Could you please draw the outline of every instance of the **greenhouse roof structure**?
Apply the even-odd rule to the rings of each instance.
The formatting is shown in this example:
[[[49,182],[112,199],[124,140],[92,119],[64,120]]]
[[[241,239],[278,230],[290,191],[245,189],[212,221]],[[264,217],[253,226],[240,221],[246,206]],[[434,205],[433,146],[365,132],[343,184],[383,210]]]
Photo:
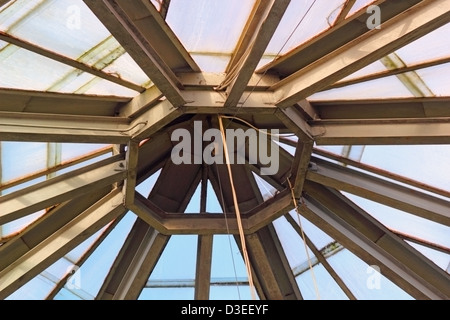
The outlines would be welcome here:
[[[375,300],[448,300],[450,294],[450,0],[0,0],[0,299],[17,300],[217,300]]]

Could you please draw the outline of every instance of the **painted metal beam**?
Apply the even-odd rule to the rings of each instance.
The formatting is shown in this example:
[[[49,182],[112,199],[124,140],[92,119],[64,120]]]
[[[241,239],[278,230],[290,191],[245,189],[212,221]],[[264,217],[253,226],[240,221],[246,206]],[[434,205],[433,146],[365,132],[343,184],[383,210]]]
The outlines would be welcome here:
[[[320,115],[320,120],[332,120],[345,119],[347,120],[380,119],[378,120],[391,118],[396,119],[410,119],[450,117],[450,97],[428,97],[424,98],[411,98],[389,99],[367,99],[349,100],[319,101],[312,101],[311,103]]]
[[[70,221],[108,194],[112,190],[109,188],[100,189],[86,195],[80,196],[59,205],[55,207],[35,222],[7,241],[4,245],[0,246],[0,271],[13,263],[27,252],[56,232]]]
[[[227,95],[225,103],[225,107],[236,107],[242,97],[249,82],[278,26],[291,0],[269,0],[265,1],[256,1],[256,7],[254,10],[254,14],[248,24],[248,29],[243,34],[252,35],[248,41],[241,41],[239,47],[235,50],[239,53],[236,57],[237,61],[232,61],[229,67],[229,72],[225,81],[218,89],[225,88]]]
[[[367,21],[370,17],[367,13],[365,8],[363,8],[341,23],[337,24],[294,49],[259,69],[256,73],[273,73],[278,74],[283,78],[288,76],[331,53],[357,38],[368,32]],[[400,1],[376,0],[371,4],[376,5],[380,8],[382,22],[388,21],[404,11],[421,2],[423,0],[408,0]]]
[[[272,88],[279,97],[278,106],[282,108],[289,107],[301,100],[358,70],[436,29],[444,25],[450,21],[450,3],[444,0],[423,1],[409,10],[384,23],[380,30],[374,29],[323,58],[315,62],[281,81]]]
[[[5,141],[53,142],[61,142],[121,144],[126,144],[130,139],[129,135],[132,131],[146,125],[145,121],[141,123],[129,124],[129,119],[114,117],[80,116],[59,115],[55,114],[50,117],[48,114],[43,114],[16,112],[0,112],[0,116],[2,119],[0,126],[0,140]]]
[[[170,237],[162,235],[152,228],[147,228],[144,236],[141,242],[133,254],[130,262],[127,266],[126,272],[122,277],[121,281],[112,298],[112,300],[137,300],[140,294],[164,249]]]
[[[126,97],[108,96],[72,94],[67,93],[43,92],[27,90],[11,89],[4,88],[0,90],[0,111],[5,112],[48,113],[58,115],[81,115],[90,116],[115,116],[115,110],[118,105],[122,103],[127,103],[131,99]]]
[[[450,123],[449,118],[445,117],[440,118],[400,119],[379,119],[357,120],[325,120],[312,122],[311,125],[315,141],[319,145],[411,145],[434,144],[450,144]]]
[[[209,300],[210,288],[212,255],[213,247],[213,239],[214,235],[198,235],[197,256],[196,266],[195,285],[195,292],[194,296],[195,300]]]
[[[424,256],[390,231],[379,222],[340,193],[315,183],[308,182],[306,186],[305,205],[298,208],[300,212],[309,220],[320,227],[327,233],[370,265],[376,265],[380,267],[382,273],[401,288],[417,299],[448,299],[450,295],[450,276]]]
[[[400,210],[405,211],[435,222],[450,226],[450,202],[382,179],[354,170],[313,157],[312,161],[315,165],[314,168],[309,170],[307,174],[307,179],[339,190],[345,191]]]
[[[17,191],[4,196],[0,198],[0,224],[4,224],[41,210],[93,191],[107,186],[124,179],[127,173],[123,157],[122,155],[118,155],[86,167],[76,170]]]
[[[123,199],[123,195],[120,190],[115,190],[57,231],[0,272],[0,299],[4,299],[59,259],[103,227],[127,211],[122,205]]]
[[[139,143],[131,140],[128,144],[126,154],[126,160],[125,158],[127,174],[125,179],[123,188],[123,192],[125,196],[124,200],[125,206],[128,206],[134,202],[135,195],[135,191],[137,179],[137,173],[139,150]]]
[[[259,282],[265,297],[269,300],[296,300],[303,299],[293,274],[273,226],[269,225],[254,234],[247,235],[245,238],[247,243],[250,261],[252,268]]]
[[[200,69],[178,38],[152,3],[145,0],[140,0],[131,2],[124,0],[113,0],[109,2],[114,6],[116,4],[122,9],[126,16],[140,34],[154,51],[152,55],[160,59],[160,65],[166,64],[174,73],[183,72],[199,72]]]
[[[162,65],[154,55],[153,50],[147,41],[136,28],[133,23],[121,9],[117,4],[112,1],[83,0],[86,4],[119,42],[153,82],[166,97],[174,107],[184,106],[185,102],[180,93],[179,86],[173,73],[167,65]]]

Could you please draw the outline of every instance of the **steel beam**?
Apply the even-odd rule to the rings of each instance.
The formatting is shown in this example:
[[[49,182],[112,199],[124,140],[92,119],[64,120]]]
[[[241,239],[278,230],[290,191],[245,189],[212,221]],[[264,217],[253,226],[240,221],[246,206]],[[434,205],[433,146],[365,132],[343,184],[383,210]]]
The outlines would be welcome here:
[[[93,205],[111,191],[111,187],[97,190],[89,194],[78,197],[57,206],[52,209],[46,214],[31,225],[27,227],[0,247],[0,271],[13,263],[27,252],[56,232],[70,221]]]
[[[119,8],[117,4],[112,1],[83,0],[86,4],[138,64],[151,80],[175,107],[183,106],[185,102],[181,95],[175,76],[167,65],[162,65],[154,54],[153,50],[151,46],[135,27],[132,20],[128,18],[126,14]]]
[[[425,98],[412,98],[390,99],[370,99],[322,101],[312,101],[311,103],[320,115],[320,120],[363,120],[372,119],[376,120],[389,119],[417,119],[438,118],[442,117],[446,118],[450,118],[450,97],[427,97]]]
[[[276,105],[282,108],[290,107],[299,101],[366,66],[375,61],[444,25],[450,21],[450,3],[444,0],[423,1],[409,10],[384,23],[380,30],[374,29],[357,39],[345,45],[322,59],[315,62],[278,83],[273,87],[280,98]]]
[[[248,235],[245,237],[247,244],[249,253],[249,257],[252,268],[264,293],[267,300],[296,300],[303,299],[297,285],[293,274],[273,226],[269,225],[254,234]]]
[[[0,89],[0,111],[5,112],[9,112],[46,113],[60,115],[99,116],[114,116],[116,107],[121,103],[126,103],[131,100],[125,97],[109,96],[87,95],[63,93],[49,92],[42,92],[29,90],[9,89]]]
[[[305,205],[299,207],[300,212],[310,221],[319,226],[327,233],[370,265],[377,265],[381,267],[381,273],[387,277],[416,299],[442,299],[447,300],[450,296],[450,276],[427,258],[407,244],[376,220],[337,191],[309,181],[306,186]]]
[[[139,150],[139,143],[134,141],[130,141],[127,148],[126,155],[126,165],[127,173],[124,184],[123,189],[123,193],[126,195],[124,200],[125,206],[128,206],[134,202],[135,195],[135,191],[137,179],[137,173]]]
[[[41,210],[93,191],[107,186],[124,179],[127,173],[122,155],[118,155],[78,170],[73,171],[6,195],[0,198],[0,224],[4,224]]]
[[[131,260],[127,267],[125,274],[123,275],[119,285],[114,294],[111,300],[137,300],[140,294],[163,251],[169,239],[169,237],[160,234],[155,230],[151,228],[147,228],[142,241],[134,252]]]
[[[124,0],[114,0],[110,3],[114,6],[114,2],[122,9],[126,16],[136,29],[141,37],[145,39],[154,51],[152,55],[161,60],[160,65],[166,64],[173,72],[199,72],[200,69],[178,38],[154,6],[149,1],[141,0],[131,2]]]
[[[450,123],[449,118],[428,118],[426,119],[389,119],[367,120],[346,120],[314,121],[311,125],[317,145],[411,145],[434,144],[450,144]]]
[[[48,114],[36,114],[9,112],[0,112],[0,116],[2,119],[0,126],[0,139],[3,141],[19,141],[42,142],[90,143],[125,144],[130,140],[128,133],[136,127],[140,126],[137,124],[130,126],[129,119],[109,117],[83,116],[73,116],[52,114],[50,118]]]
[[[248,42],[242,41],[236,51],[242,55],[234,57],[239,60],[231,63],[227,77],[223,86],[226,88],[227,96],[225,103],[225,107],[236,107],[241,99],[246,87],[254,72],[282,18],[291,0],[268,0],[266,1],[258,1],[254,10],[254,14],[248,24],[251,31],[242,34],[250,34],[251,38]]]
[[[312,161],[316,166],[307,172],[307,179],[339,190],[345,191],[400,210],[405,211],[435,222],[450,226],[450,202],[382,179],[370,175],[319,159],[313,157]]]
[[[123,195],[120,190],[115,190],[94,205],[89,208],[77,217],[22,256],[13,263],[0,272],[0,299],[4,299],[30,280],[50,266],[59,259],[94,234],[103,227],[127,211],[122,205],[123,199]]]

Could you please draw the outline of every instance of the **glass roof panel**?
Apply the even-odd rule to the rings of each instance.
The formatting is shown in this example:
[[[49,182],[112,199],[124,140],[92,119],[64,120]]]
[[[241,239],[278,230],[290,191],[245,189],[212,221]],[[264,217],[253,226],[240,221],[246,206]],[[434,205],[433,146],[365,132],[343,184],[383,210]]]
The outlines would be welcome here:
[[[310,269],[308,269],[297,276],[296,275],[296,280],[299,287],[302,295],[305,300],[348,300],[348,298],[342,290],[322,265],[320,264],[313,267],[313,276]]]
[[[28,1],[36,4],[31,11],[26,13],[26,19],[18,19],[17,14],[13,16],[16,20],[10,19],[11,23],[1,23],[2,17],[4,13],[0,14],[0,28],[14,36],[74,59],[77,59],[110,35],[106,29],[81,0],[47,0],[45,1]],[[18,10],[24,4],[18,1],[9,6],[8,10]]]
[[[378,269],[368,265],[357,257],[347,250],[343,250],[327,259],[329,263],[342,279],[358,300],[410,300],[413,298],[402,290],[388,279],[378,272]],[[348,262],[352,260],[352,264]]]
[[[400,145],[398,146],[366,146],[361,160],[362,162],[391,172],[396,173],[427,184],[446,190],[450,190],[450,170],[443,170],[450,157],[450,146],[446,145],[429,145],[413,146]],[[378,156],[382,153],[382,157]]]
[[[341,100],[371,99],[384,98],[400,98],[413,97],[412,94],[398,78],[394,76],[390,76],[381,79],[369,81],[340,88],[333,89],[320,92],[314,94],[308,98],[310,101]]]
[[[450,42],[448,35],[450,31],[450,24],[446,24],[440,28],[435,30],[404,47],[398,50],[397,53],[407,65],[415,64],[423,62],[427,62],[437,60],[443,58],[448,58]]]
[[[394,232],[399,232],[413,236],[427,241],[445,246],[450,248],[450,227],[442,225],[420,217],[368,200],[353,195],[345,194],[345,195],[368,213]]]
[[[407,241],[409,244],[431,260],[438,266],[442,269],[448,272],[447,269],[450,264],[450,253],[446,253],[436,250],[430,248],[410,241]]]
[[[247,20],[255,2],[254,0],[247,1],[231,0],[227,1],[215,0],[200,0],[196,1],[182,0],[171,0],[170,7],[167,17],[167,21],[169,25],[189,52],[215,56],[216,53],[224,53],[229,54],[228,61],[235,48]],[[209,69],[202,69],[205,71],[214,71]],[[198,66],[202,66],[201,62]],[[195,59],[199,56],[194,56]]]
[[[51,291],[55,286],[55,283],[50,280],[42,275],[38,275],[38,276],[31,280],[25,285],[20,288],[8,297],[7,296],[6,300],[44,300]]]
[[[450,90],[449,86],[450,80],[450,63],[445,64],[429,68],[417,70],[416,72],[420,77],[426,84],[431,91],[437,96],[450,96]]]

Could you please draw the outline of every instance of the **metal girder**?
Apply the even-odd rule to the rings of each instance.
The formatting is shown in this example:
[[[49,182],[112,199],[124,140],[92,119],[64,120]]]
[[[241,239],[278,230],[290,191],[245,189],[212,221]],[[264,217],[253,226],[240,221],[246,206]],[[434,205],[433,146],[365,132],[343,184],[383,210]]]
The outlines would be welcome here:
[[[395,119],[408,118],[418,119],[423,118],[436,118],[443,117],[450,118],[450,97],[428,97],[426,98],[380,99],[356,100],[318,101],[312,101],[311,103],[317,111],[321,120],[356,119],[360,120],[365,119],[380,119],[391,118]]]
[[[153,86],[148,89],[139,95],[134,98],[129,102],[125,104],[118,106],[117,110],[120,117],[131,118],[135,118],[142,114],[155,105],[159,103],[163,96],[162,92],[155,86]]]
[[[83,0],[86,4],[119,42],[158,88],[163,93],[173,106],[178,107],[184,105],[185,102],[181,95],[176,78],[176,77],[167,65],[162,65],[154,54],[154,50],[144,37],[140,33],[133,24],[133,23],[115,2],[104,0],[100,1],[96,0]]]
[[[0,116],[2,119],[0,126],[0,140],[5,141],[55,142],[100,143],[126,144],[130,138],[127,134],[139,124],[130,126],[128,119],[113,117],[75,116],[52,114],[50,118],[48,114],[37,114],[9,112],[0,112]]]
[[[434,144],[450,144],[450,123],[449,118],[443,118],[407,119],[347,120],[332,120],[314,121],[311,125],[314,135],[315,142],[319,145],[411,145]]]
[[[27,252],[36,246],[61,228],[70,221],[108,194],[112,190],[109,188],[105,188],[89,194],[78,197],[59,205],[51,210],[37,221],[1,246],[0,247],[0,271],[13,263]]]
[[[141,86],[136,84],[129,81],[123,79],[110,73],[105,72],[87,64],[70,58],[39,46],[21,39],[13,36],[4,32],[0,31],[0,40],[4,41],[19,47],[43,56],[53,60],[83,71],[98,77],[120,85],[136,91],[141,92],[146,89]]]
[[[304,238],[305,243],[312,252],[316,258],[316,262],[322,264],[323,266],[334,280],[347,296],[351,300],[355,300],[357,299],[342,279],[331,266],[321,250],[318,249],[310,239],[304,232],[300,226],[290,214],[284,216],[300,237]],[[309,270],[309,268],[305,270]]]
[[[133,252],[127,252],[128,255],[132,254],[131,259],[112,298],[112,300],[137,300],[143,288],[147,282],[149,277],[161,255],[169,239],[169,237],[162,235],[152,228],[146,228],[146,232],[142,239],[142,240]]]
[[[323,230],[370,265],[378,265],[381,269],[381,273],[408,293],[417,299],[450,299],[450,276],[437,266],[390,231],[380,223],[337,191],[333,190],[309,181],[306,185],[305,205],[299,207],[300,213]]]
[[[126,206],[134,202],[135,195],[135,191],[137,179],[137,173],[139,150],[139,143],[131,140],[128,144],[126,154],[126,167],[127,173],[124,184],[123,188],[123,192],[125,195],[124,202]]]
[[[12,0],[0,0],[0,7],[4,6],[6,4]]]
[[[228,113],[231,114],[235,114],[239,109],[239,113],[253,113],[251,114],[262,113],[274,114],[276,111],[275,99],[272,93],[268,92],[254,92],[249,95],[247,99],[241,99],[237,107],[228,107],[224,106],[226,99],[225,93],[221,92],[208,91],[204,90],[200,91],[194,90],[192,91],[186,91],[182,92],[183,98],[187,101],[186,105],[181,108],[184,113],[195,113],[224,114]]]
[[[133,24],[139,34],[151,47],[154,51],[153,55],[161,60],[160,65],[166,64],[173,72],[198,72],[201,70],[174,33],[154,6],[149,1],[143,0],[134,1],[120,0],[111,0],[112,6],[115,3],[126,13],[128,21]]]
[[[181,108],[175,108],[168,100],[164,100],[153,106],[148,110],[134,119],[131,127],[137,128],[132,132],[130,132],[133,140],[140,141],[149,137],[170,123],[177,118],[183,113]]]
[[[118,155],[78,170],[73,171],[6,195],[0,198],[0,224],[4,224],[41,210],[93,191],[107,186],[124,179],[127,174],[122,155]]]
[[[123,195],[120,190],[115,190],[106,196],[47,238],[0,272],[0,299],[4,299],[30,280],[50,266],[60,258],[66,254],[103,227],[128,210],[122,206],[123,199]]]
[[[196,90],[197,91],[211,91],[220,86],[226,79],[226,73],[198,72],[192,72],[190,73],[176,73],[179,79],[186,91]],[[250,78],[246,85],[246,91],[255,93],[256,92],[261,92],[266,91],[281,79],[277,75],[267,74],[257,74],[253,73]]]
[[[302,296],[281,245],[273,225],[268,225],[256,233],[245,236],[248,248],[250,261],[253,271],[257,278],[266,299],[271,300],[301,300]]]
[[[307,180],[313,181],[333,188],[351,193],[416,215],[435,222],[450,226],[450,202],[382,179],[354,170],[347,168],[315,158],[311,160],[315,164],[314,169],[309,170],[307,174]]]
[[[340,48],[369,31],[367,25],[367,20],[369,17],[365,8],[360,10],[343,22],[337,24],[295,48],[285,55],[280,57],[259,69],[256,73],[271,73],[278,74],[283,78],[288,76]],[[423,0],[406,0],[400,1],[376,0],[371,4],[380,7],[381,21],[385,22],[418,3]]]
[[[129,102],[129,98],[110,96],[87,95],[49,92],[42,92],[26,90],[12,89],[0,89],[0,111],[5,112],[48,113],[54,115],[62,114],[73,115],[100,116],[114,116],[116,107],[121,103]]]
[[[248,22],[248,28],[251,30],[245,30],[243,34],[251,35],[251,38],[247,41],[242,41],[236,50],[240,56],[234,57],[239,60],[231,63],[229,67],[229,72],[222,87],[226,88],[227,98],[225,102],[225,107],[236,107],[238,104],[255,70],[282,18],[291,0],[267,0],[265,1],[257,1],[251,21]]]
[[[291,106],[301,100],[377,60],[440,27],[450,21],[450,3],[445,0],[438,0],[434,1],[424,1],[405,12],[384,23],[380,30],[374,29],[357,39],[347,44],[330,54],[288,77],[281,81],[272,88],[279,97],[278,106],[284,108]]]
[[[313,132],[304,115],[300,109],[296,106],[292,106],[284,109],[278,108],[275,114],[285,125],[289,130],[297,135],[300,141],[307,143],[313,141]]]
[[[300,197],[303,189],[304,182],[306,178],[306,174],[309,167],[311,156],[313,149],[314,143],[311,141],[305,142],[299,141],[296,148],[296,152],[293,161],[291,172],[289,179],[293,181],[292,182],[293,193],[296,198]]]
[[[195,300],[208,300],[210,292],[211,264],[212,260],[213,240],[214,235],[199,235],[198,239],[196,268],[195,283],[195,292],[194,296]]]

